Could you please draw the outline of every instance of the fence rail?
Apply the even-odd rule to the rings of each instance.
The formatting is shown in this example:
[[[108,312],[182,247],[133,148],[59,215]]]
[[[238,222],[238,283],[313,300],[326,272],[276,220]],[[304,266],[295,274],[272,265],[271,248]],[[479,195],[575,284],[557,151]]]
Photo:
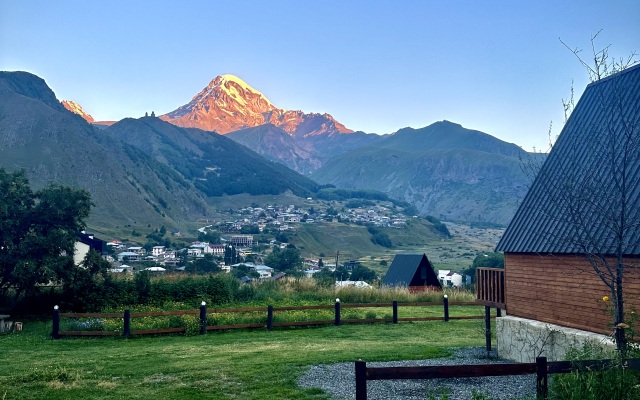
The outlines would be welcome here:
[[[471,365],[436,366],[402,367],[380,367],[370,368],[366,366],[366,362],[360,360],[355,362],[356,400],[367,400],[367,381],[374,380],[429,379],[452,378],[462,378],[537,374],[536,389],[538,398],[546,399],[548,395],[548,374],[570,373],[576,371],[602,371],[616,366],[616,360],[595,360],[548,362],[546,357],[538,357],[535,363],[489,364]],[[625,368],[640,370],[640,359],[625,359]]]
[[[53,322],[52,336],[55,340],[65,336],[123,336],[171,333],[185,333],[187,328],[183,327],[152,329],[131,329],[131,322],[132,318],[177,316],[186,315],[199,315],[200,323],[200,333],[204,334],[209,331],[257,328],[265,328],[270,331],[273,327],[310,326],[317,325],[337,325],[352,323],[366,323],[389,322],[396,324],[400,322],[465,320],[470,319],[486,319],[488,314],[475,316],[449,316],[449,306],[480,306],[478,302],[449,302],[445,295],[442,302],[423,302],[401,303],[394,301],[390,303],[359,303],[343,304],[338,301],[332,305],[292,306],[274,307],[270,305],[265,307],[229,308],[212,308],[208,309],[204,303],[197,310],[165,311],[137,313],[131,313],[129,309],[121,313],[61,313],[56,305],[54,309],[52,318]],[[123,331],[71,330],[60,330],[60,318],[118,318],[123,319]],[[266,322],[225,325],[207,325],[207,315],[225,313],[266,313]],[[306,310],[335,310],[333,319],[309,321],[286,321],[280,322],[274,321],[274,312],[299,311]],[[392,318],[341,318],[341,309],[366,308],[388,308],[392,308]],[[398,307],[439,307],[443,308],[443,317],[399,317]]]

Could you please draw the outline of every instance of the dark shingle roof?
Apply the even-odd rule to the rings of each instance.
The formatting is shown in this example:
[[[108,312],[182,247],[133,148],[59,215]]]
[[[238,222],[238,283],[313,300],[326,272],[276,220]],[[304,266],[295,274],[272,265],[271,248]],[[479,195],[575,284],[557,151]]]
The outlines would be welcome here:
[[[618,238],[622,236],[623,253],[627,255],[640,255],[640,168],[640,64],[588,85],[526,196],[497,246],[496,251],[523,253],[583,253],[614,254]]]
[[[390,267],[382,282],[383,286],[396,286],[400,287],[415,286],[435,286],[440,287],[440,284],[426,255],[422,253],[417,254],[396,254]],[[425,268],[425,272],[424,277],[420,269],[422,264]]]

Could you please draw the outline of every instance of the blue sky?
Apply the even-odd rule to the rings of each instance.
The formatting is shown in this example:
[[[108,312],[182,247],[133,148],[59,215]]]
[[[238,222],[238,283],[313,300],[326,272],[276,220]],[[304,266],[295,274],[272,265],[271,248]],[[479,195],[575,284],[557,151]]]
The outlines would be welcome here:
[[[377,133],[390,133],[407,126],[418,128],[445,119],[485,132],[528,149],[546,147],[549,124],[552,120],[557,134],[563,120],[561,99],[569,96],[573,79],[577,97],[588,83],[586,74],[576,59],[560,42],[559,38],[588,54],[591,36],[602,29],[598,46],[611,45],[610,54],[621,57],[640,50],[640,1],[356,1],[105,1],[1,1],[0,6],[0,70],[27,70],[44,78],[60,99],[75,100],[98,120],[116,120],[153,110],[160,115],[185,104],[217,75],[233,73],[267,96],[279,108],[328,113],[351,129]]]

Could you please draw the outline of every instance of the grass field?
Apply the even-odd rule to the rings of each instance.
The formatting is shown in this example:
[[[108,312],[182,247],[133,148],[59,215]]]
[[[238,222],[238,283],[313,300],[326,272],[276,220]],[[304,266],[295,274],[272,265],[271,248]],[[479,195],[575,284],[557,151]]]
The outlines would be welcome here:
[[[54,341],[49,338],[50,322],[25,322],[23,332],[0,336],[0,351],[3,361],[0,365],[0,399],[194,399],[329,399],[320,389],[300,389],[295,382],[308,365],[358,360],[382,361],[448,357],[453,348],[484,345],[483,320],[464,321],[353,325],[334,326],[267,331],[263,330],[212,333],[202,336],[162,336],[133,338],[65,339]]]

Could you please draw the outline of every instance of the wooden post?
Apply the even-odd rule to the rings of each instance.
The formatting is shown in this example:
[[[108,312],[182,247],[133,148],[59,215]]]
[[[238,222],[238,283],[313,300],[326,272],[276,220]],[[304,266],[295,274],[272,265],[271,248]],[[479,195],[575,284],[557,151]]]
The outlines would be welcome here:
[[[125,309],[124,314],[124,319],[123,336],[127,338],[130,336],[130,328],[131,314],[129,309]]]
[[[56,340],[60,338],[59,334],[60,322],[59,312],[59,308],[56,304],[54,307],[52,318],[52,335],[51,333],[52,338]]]
[[[355,368],[356,390],[356,400],[367,400],[367,387],[366,366],[366,362],[362,361],[363,360],[359,360],[355,362]]]
[[[202,335],[206,334],[207,318],[207,313],[206,302],[202,301],[202,303],[200,307],[200,334]]]
[[[489,352],[491,351],[491,309],[489,306],[485,306],[485,334],[486,344],[487,356],[490,356]]]
[[[334,322],[335,326],[339,326],[341,323],[340,318],[341,320],[340,311],[340,302],[339,298],[337,298],[335,304],[335,320]]]
[[[267,330],[271,331],[272,330],[273,318],[273,307],[272,305],[268,305],[267,312]]]
[[[397,324],[398,322],[398,303],[397,301],[393,301],[393,324]]]
[[[547,399],[548,395],[548,380],[547,357],[536,357],[537,371],[537,379],[536,383],[537,399]]]
[[[449,321],[449,308],[448,299],[448,295],[444,295],[443,301],[444,309],[444,321],[447,322]]]

